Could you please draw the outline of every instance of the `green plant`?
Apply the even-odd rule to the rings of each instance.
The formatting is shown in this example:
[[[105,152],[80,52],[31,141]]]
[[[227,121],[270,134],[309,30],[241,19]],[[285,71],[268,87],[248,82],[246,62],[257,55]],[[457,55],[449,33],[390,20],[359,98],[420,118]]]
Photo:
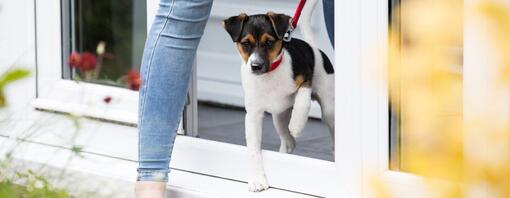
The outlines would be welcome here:
[[[21,170],[16,165],[12,156],[24,142],[30,139],[40,128],[44,126],[42,123],[47,123],[43,120],[40,122],[33,123],[23,131],[16,138],[16,143],[8,148],[8,151],[0,161],[0,198],[8,197],[25,198],[46,198],[87,197],[94,196],[94,193],[86,192],[76,192],[80,195],[71,194],[65,187],[56,187],[49,181],[60,181],[67,176],[66,169],[62,169],[58,177],[54,179],[42,175],[46,166],[44,163],[40,168],[34,169],[25,169]],[[7,107],[6,95],[4,91],[5,87],[15,82],[27,78],[30,74],[29,70],[13,68],[0,75],[0,109]],[[70,149],[72,154],[67,161],[68,164],[74,157],[83,157],[82,153],[83,147],[73,143],[76,139],[77,135],[80,130],[80,116],[74,115],[66,115],[65,118],[70,120],[73,124],[74,129],[73,134],[70,140],[72,146]],[[10,122],[17,123],[18,120],[7,119],[0,122],[1,125]]]
[[[6,106],[6,98],[4,92],[4,88],[8,85],[14,82],[25,78],[29,76],[30,72],[28,70],[22,69],[12,69],[0,76],[0,108],[2,108]]]
[[[30,170],[24,172],[16,172],[14,178],[0,180],[0,197],[11,197],[34,198],[48,197],[55,198],[64,198],[71,197],[69,193],[64,189],[55,188],[43,177]]]

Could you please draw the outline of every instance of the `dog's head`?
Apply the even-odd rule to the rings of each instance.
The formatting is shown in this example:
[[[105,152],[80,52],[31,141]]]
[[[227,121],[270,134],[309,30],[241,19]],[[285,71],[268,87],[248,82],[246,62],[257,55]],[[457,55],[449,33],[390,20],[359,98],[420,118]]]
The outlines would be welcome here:
[[[243,13],[237,16],[233,16],[223,21],[223,26],[230,35],[232,39],[236,44],[240,54],[246,66],[251,67],[252,72],[255,74],[263,74],[269,71],[271,63],[277,59],[283,47],[283,38],[288,29],[291,24],[291,16],[269,12],[267,14],[251,15],[249,16]]]

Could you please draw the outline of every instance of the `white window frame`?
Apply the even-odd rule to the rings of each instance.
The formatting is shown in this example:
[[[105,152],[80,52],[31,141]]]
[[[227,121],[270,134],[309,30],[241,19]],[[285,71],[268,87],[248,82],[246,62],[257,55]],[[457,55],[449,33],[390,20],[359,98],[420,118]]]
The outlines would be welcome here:
[[[335,1],[336,22],[335,26],[336,38],[336,82],[335,86],[336,100],[336,148],[335,159],[343,159],[336,161],[337,179],[339,179],[340,193],[337,197],[373,197],[371,183],[375,177],[382,180],[393,197],[432,197],[423,177],[415,174],[391,170],[389,164],[390,160],[389,149],[388,85],[372,79],[387,79],[384,56],[387,48],[387,34],[388,16],[382,13],[388,13],[387,6],[390,1],[366,0],[353,1],[347,0]],[[500,116],[501,120],[508,120],[510,116],[509,104],[510,92],[493,93],[487,90],[487,86],[493,86],[494,70],[486,65],[494,64],[495,55],[491,49],[490,39],[480,26],[480,22],[473,18],[465,17],[464,22],[463,69],[463,110],[464,122],[470,123],[470,119],[476,119],[480,114],[487,113]],[[473,136],[469,134],[464,134],[464,156],[469,157],[483,155],[490,155],[483,149],[490,147],[484,142],[480,142],[477,135]],[[483,198],[492,197],[490,191],[487,186],[480,186],[476,189],[468,189],[464,192],[467,197],[479,197]],[[464,3],[465,12],[470,12],[473,6],[482,0],[469,0]],[[437,180],[435,184],[449,186],[458,184]],[[490,103],[492,108],[488,111],[486,106]],[[367,53],[371,54],[371,59],[367,59]],[[374,43],[378,44],[375,48]]]
[[[384,54],[376,54],[383,52],[386,47],[388,24],[388,1],[372,0],[363,0],[355,1],[344,0],[335,2],[335,32],[336,76],[335,91],[336,134],[335,153],[337,176],[341,189],[339,197],[366,197],[370,191],[369,182],[371,178],[367,173],[376,171],[376,175],[392,173],[387,165],[389,161],[388,148],[389,137],[388,114],[388,86],[383,83],[377,83],[374,79],[380,78],[385,79],[384,64]],[[365,59],[368,51],[374,52],[375,59]],[[376,49],[374,43],[380,44]]]
[[[132,124],[136,124],[137,120],[137,110],[136,105],[138,101],[138,93],[127,89],[113,87],[64,79],[62,69],[68,65],[62,62],[62,41],[61,4],[61,0],[52,0],[42,4],[35,0],[36,8],[36,28],[37,72],[37,98],[32,104],[37,108],[48,109],[60,112],[67,112],[92,117],[99,118]],[[111,104],[106,104],[103,100],[107,95],[113,98]]]
[[[336,101],[336,143],[335,153],[336,165],[338,184],[341,188],[338,197],[372,197],[374,192],[371,184],[376,178],[384,183],[393,197],[407,197],[411,195],[415,197],[426,197],[427,190],[423,177],[414,174],[392,170],[389,165],[390,159],[390,151],[389,115],[388,84],[383,82],[387,81],[386,64],[388,22],[388,8],[389,0],[360,0],[356,1],[346,0],[335,1],[336,22],[335,26],[336,38],[335,48],[336,60],[336,81],[335,85]]]

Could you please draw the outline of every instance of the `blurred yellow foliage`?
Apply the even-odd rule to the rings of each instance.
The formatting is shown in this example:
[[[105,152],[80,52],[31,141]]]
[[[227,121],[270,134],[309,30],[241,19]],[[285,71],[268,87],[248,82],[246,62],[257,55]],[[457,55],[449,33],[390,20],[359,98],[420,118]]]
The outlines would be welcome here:
[[[431,193],[440,197],[467,197],[470,191],[481,186],[491,192],[494,197],[510,197],[510,156],[492,156],[495,160],[479,160],[466,156],[464,143],[466,131],[474,132],[487,147],[485,151],[498,151],[505,150],[506,154],[510,154],[510,121],[494,122],[495,117],[485,115],[476,118],[476,122],[466,123],[463,116],[463,78],[462,73],[463,57],[462,50],[464,42],[464,30],[465,18],[475,17],[487,25],[491,43],[496,49],[499,59],[496,65],[480,65],[480,67],[495,67],[502,78],[493,80],[507,90],[510,82],[510,24],[510,11],[507,6],[497,1],[481,1],[473,7],[465,6],[462,0],[406,0],[399,6],[400,14],[395,16],[399,29],[391,28],[388,51],[388,73],[390,84],[390,100],[393,106],[399,106],[400,129],[405,138],[399,146],[403,146],[401,153],[402,166],[401,170],[423,176],[427,182],[427,188]],[[379,197],[392,197],[382,182],[374,182],[374,190]]]

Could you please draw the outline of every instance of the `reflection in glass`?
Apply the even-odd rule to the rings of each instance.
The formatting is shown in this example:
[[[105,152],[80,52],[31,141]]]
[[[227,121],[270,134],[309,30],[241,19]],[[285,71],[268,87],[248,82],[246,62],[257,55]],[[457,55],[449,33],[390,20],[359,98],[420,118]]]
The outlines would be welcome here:
[[[137,91],[139,87],[139,77],[138,73],[143,51],[143,47],[146,36],[146,2],[137,0],[120,1],[110,0],[96,0],[86,1],[74,0],[69,2],[63,1],[64,17],[64,60],[70,68],[64,68],[64,77],[70,79],[130,88]]]
[[[415,97],[419,91],[415,90],[416,86],[410,86],[414,81],[427,82],[426,87],[434,87],[439,83],[433,84],[432,78],[420,81],[409,77],[414,71],[416,74],[416,68],[412,68],[413,64],[412,54],[418,43],[415,35],[411,34],[408,26],[414,21],[409,21],[412,16],[410,16],[409,6],[400,7],[398,6],[407,1],[401,0],[392,0],[390,3],[390,16],[389,27],[394,36],[392,42],[399,46],[398,56],[390,56],[399,60],[389,60],[395,65],[400,65],[398,79],[391,77],[389,83],[391,99],[389,109],[389,143],[390,169],[395,170],[411,172],[415,172],[417,164],[411,162],[416,162],[418,154],[411,148],[415,148],[419,145],[423,145],[426,139],[430,142],[438,142],[447,141],[449,137],[462,137],[458,126],[462,126],[463,122],[462,111],[463,105],[462,94],[462,71],[463,45],[455,42],[445,42],[439,43],[437,47],[444,50],[447,57],[452,57],[451,61],[444,65],[440,64],[441,72],[443,79],[441,86],[446,87],[446,83],[456,85],[449,87],[448,92],[440,98],[438,97],[433,100],[425,102]],[[425,145],[427,150],[437,150],[437,152],[447,156],[450,161],[444,160],[443,165],[457,166],[456,161],[451,160],[462,155],[457,153],[448,153],[448,150],[439,146],[440,145]],[[418,119],[441,126],[437,128],[431,129],[435,125],[429,124],[427,130],[423,130],[424,127],[417,123],[409,120],[410,112],[416,112],[416,109],[428,109],[425,111],[421,111]],[[427,159],[427,163],[422,163],[428,166],[440,160],[430,160],[435,156],[425,156],[421,152],[421,157]],[[419,134],[434,134],[435,130],[440,130],[442,136],[424,136]],[[423,107],[430,104],[434,109]],[[464,36],[460,34],[455,36],[460,39]],[[458,145],[451,141],[446,144],[454,145]],[[424,118],[424,114],[430,114],[431,116]],[[428,63],[423,61],[426,59],[419,59],[423,63]],[[433,60],[440,60],[435,56]],[[424,89],[420,92],[423,92],[430,89]],[[428,65],[431,69],[434,65]],[[425,69],[420,72],[425,73]]]

